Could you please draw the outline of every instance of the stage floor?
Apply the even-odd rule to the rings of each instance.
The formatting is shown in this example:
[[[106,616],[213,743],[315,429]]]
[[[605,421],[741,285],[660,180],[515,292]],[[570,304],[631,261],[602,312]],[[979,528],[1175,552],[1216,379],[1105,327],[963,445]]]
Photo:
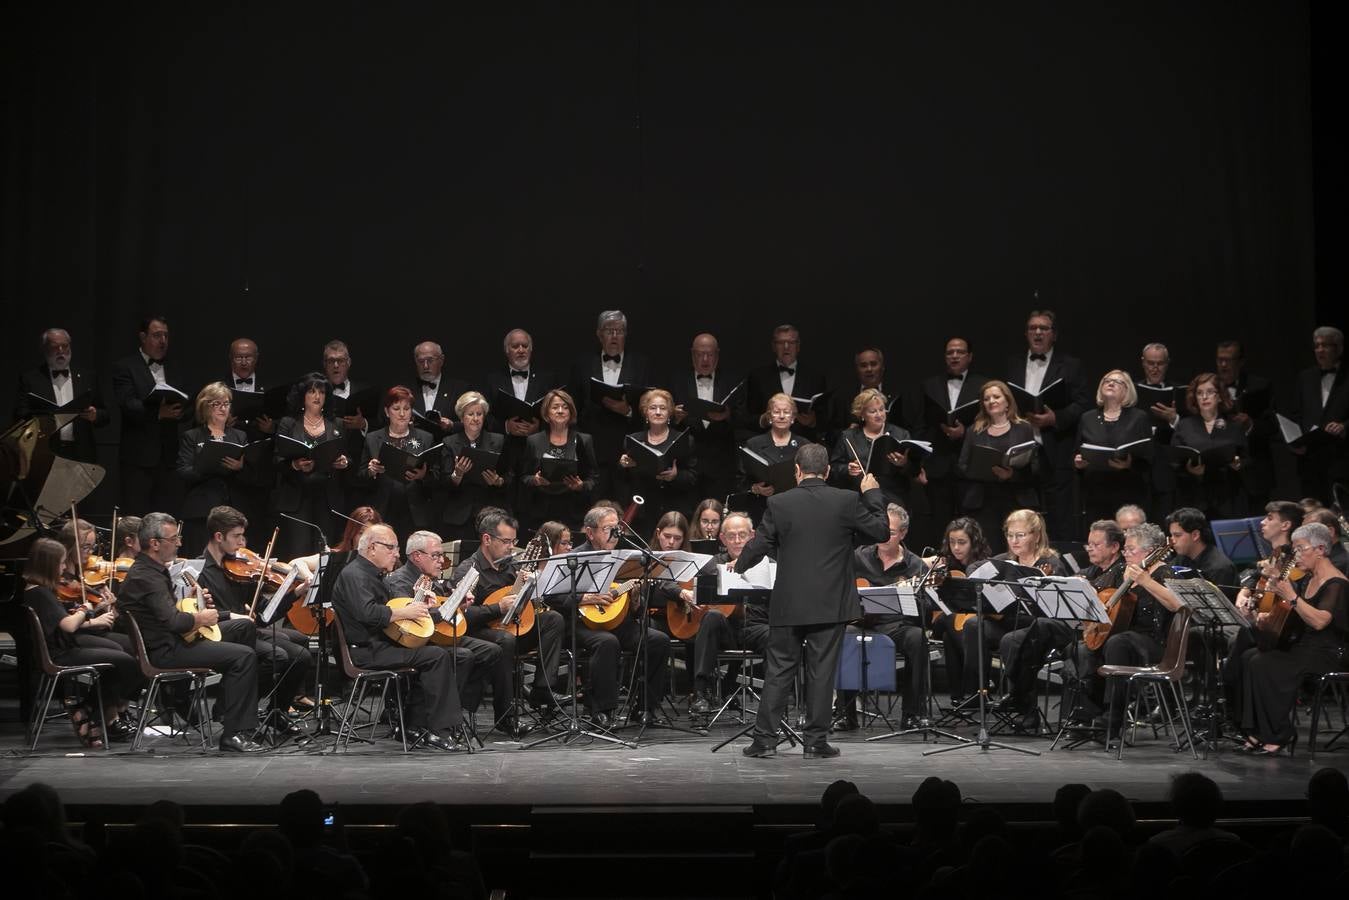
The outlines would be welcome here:
[[[835,760],[807,760],[784,744],[776,759],[747,759],[740,754],[744,739],[712,754],[711,746],[735,733],[737,726],[716,726],[708,737],[649,729],[635,749],[584,739],[567,746],[552,743],[526,750],[488,735],[485,748],[472,754],[416,751],[405,756],[391,740],[337,755],[287,746],[259,755],[203,754],[162,736],[146,741],[151,750],[131,754],[115,743],[112,753],[80,753],[65,722],[49,725],[38,753],[26,754],[18,725],[7,725],[0,733],[0,798],[36,780],[58,786],[66,803],[77,806],[138,806],[164,797],[188,806],[271,806],[292,789],[312,787],[328,802],[386,807],[416,801],[483,806],[591,805],[617,807],[687,805],[768,807],[813,805],[831,780],[849,778],[878,804],[906,806],[920,781],[932,775],[955,780],[969,803],[1046,804],[1061,784],[1080,781],[1096,788],[1110,787],[1141,803],[1163,802],[1171,775],[1196,768],[1217,780],[1231,804],[1295,801],[1304,796],[1308,775],[1321,766],[1349,767],[1349,752],[1320,753],[1314,764],[1302,751],[1297,757],[1253,758],[1226,748],[1198,761],[1143,732],[1119,763],[1098,744],[1050,752],[1048,739],[1002,738],[1006,743],[1042,752],[1038,757],[1000,749],[966,749],[924,757],[922,750],[940,745],[911,736],[871,743],[864,738],[885,732],[883,728],[831,737],[843,754]],[[631,739],[635,728],[618,733]]]

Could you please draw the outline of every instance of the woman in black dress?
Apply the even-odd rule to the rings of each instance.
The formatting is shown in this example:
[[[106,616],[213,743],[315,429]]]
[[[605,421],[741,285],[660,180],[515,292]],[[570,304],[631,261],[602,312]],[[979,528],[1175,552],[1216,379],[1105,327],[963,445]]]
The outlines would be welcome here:
[[[1177,468],[1177,505],[1201,509],[1209,520],[1245,517],[1248,511],[1242,472],[1248,449],[1247,437],[1243,429],[1227,419],[1233,409],[1231,401],[1214,373],[1203,373],[1192,379],[1186,390],[1186,406],[1190,414],[1180,419],[1175,426],[1171,441]],[[1192,451],[1197,451],[1206,457],[1197,459]]]
[[[413,468],[396,471],[388,469],[378,458],[385,444],[416,454],[424,453],[437,444],[429,432],[411,426],[413,396],[411,390],[401,385],[389,388],[385,395],[384,406],[387,426],[366,434],[362,464],[356,471],[356,479],[373,486],[370,502],[402,541],[414,531],[433,527],[432,486],[440,480],[440,460],[437,454]]]
[[[907,430],[888,421],[888,400],[881,391],[873,388],[864,390],[855,397],[851,405],[852,424],[840,434],[834,448],[830,463],[833,482],[840,487],[857,491],[866,470],[875,475],[887,503],[895,503],[912,512],[911,491],[912,483],[926,484],[926,479],[920,465],[910,459],[907,451],[892,450],[882,458],[874,458],[872,452],[873,443],[886,433],[896,441],[908,440],[911,436]]]
[[[104,715],[111,740],[127,740],[134,732],[134,727],[120,715],[129,700],[138,694],[143,680],[137,661],[116,643],[89,633],[101,619],[114,615],[109,612],[90,620],[91,610],[82,603],[66,607],[55,593],[65,564],[66,550],[58,541],[39,537],[30,549],[24,570],[24,603],[37,614],[49,654],[54,662],[61,665],[111,664],[112,669],[102,672],[101,689]],[[96,721],[90,702],[67,707],[77,736],[87,748],[103,749],[104,737]],[[34,710],[34,715],[44,715],[46,710]]]
[[[1102,377],[1096,393],[1097,409],[1083,414],[1078,422],[1077,441],[1078,451],[1074,458],[1074,466],[1081,473],[1078,482],[1079,509],[1084,523],[1113,518],[1117,509],[1125,504],[1136,504],[1144,508],[1149,507],[1150,463],[1136,451],[1127,453],[1121,458],[1108,458],[1103,468],[1092,463],[1093,454],[1084,455],[1080,450],[1083,444],[1101,447],[1118,447],[1139,440],[1146,441],[1140,448],[1145,453],[1151,453],[1152,424],[1148,412],[1137,407],[1137,391],[1129,374],[1121,370],[1112,370]]]
[[[743,446],[764,458],[770,464],[793,459],[803,442],[792,430],[797,414],[796,404],[788,394],[778,393],[769,398],[766,409],[760,418],[760,423],[768,426],[770,431],[750,437]],[[746,507],[743,511],[748,513],[755,524],[760,522],[767,507],[767,498],[775,492],[774,486],[766,482],[752,482],[745,466],[743,454],[738,454],[739,468],[738,478],[739,486]]]
[[[288,398],[291,414],[281,419],[276,428],[275,467],[280,473],[274,499],[276,510],[320,526],[326,534],[328,543],[332,543],[342,534],[345,522],[328,511],[346,509],[344,474],[351,462],[345,454],[338,455],[330,470],[316,471],[314,459],[299,458],[298,449],[345,436],[344,426],[323,415],[329,381],[322,373],[308,373],[293,388]],[[282,517],[277,550],[278,558],[293,558],[317,552],[321,545],[311,528]]]
[[[533,530],[546,520],[558,520],[572,528],[578,528],[591,504],[597,473],[593,437],[576,429],[577,407],[569,392],[556,388],[543,396],[540,407],[544,414],[544,428],[526,439],[520,471],[519,517],[527,529]],[[560,461],[564,465],[574,462],[575,470],[554,481],[545,476],[543,470],[545,459]]]
[[[1281,599],[1292,604],[1284,634],[1277,647],[1248,649],[1244,652],[1242,688],[1242,728],[1247,734],[1246,752],[1272,756],[1296,740],[1291,713],[1304,677],[1338,670],[1349,633],[1349,580],[1327,558],[1334,539],[1329,529],[1317,522],[1301,526],[1292,533],[1291,542],[1297,564],[1310,575],[1295,586],[1284,580],[1275,581],[1274,590]],[[1257,625],[1269,614],[1263,613],[1257,615]]]
[[[938,558],[924,561],[929,564],[937,562],[949,573],[938,591],[944,602],[949,598],[968,600],[973,599],[973,586],[960,583],[971,570],[993,554],[978,522],[970,517],[959,517],[946,526]],[[960,613],[952,617],[937,611],[933,617],[932,634],[943,641],[945,663],[952,705],[959,706],[971,692],[978,689],[977,658],[973,653],[966,656],[964,630],[971,629],[971,643],[974,639],[972,619]]]
[[[1038,450],[1032,451],[1026,464],[1018,467],[993,466],[991,478],[978,476],[972,472],[971,463],[976,445],[1004,452],[1036,439],[1034,428],[1020,417],[1013,394],[1004,382],[993,380],[981,387],[981,410],[966,433],[956,470],[964,482],[961,491],[961,511],[976,520],[995,551],[1003,550],[1002,523],[1013,510],[1025,508],[1040,509],[1035,474],[1038,468]]]
[[[491,407],[485,397],[477,391],[469,391],[462,394],[455,403],[455,414],[462,428],[445,439],[445,446],[453,455],[453,466],[444,482],[447,497],[442,516],[443,525],[440,534],[447,540],[460,539],[472,542],[479,538],[475,522],[480,511],[487,506],[509,508],[508,478],[498,470],[506,460],[504,455],[506,443],[505,435],[485,431],[485,421]],[[495,467],[476,472],[474,461],[468,453],[471,448],[501,454]]]
[[[639,534],[644,534],[668,512],[678,512],[685,517],[696,502],[697,462],[691,435],[688,435],[683,449],[676,451],[677,457],[666,460],[668,466],[656,474],[648,474],[639,469],[632,453],[626,451],[619,456],[618,464],[628,473],[630,493],[642,496],[645,501],[639,508],[632,525]],[[672,394],[662,389],[652,389],[643,393],[638,402],[639,412],[647,423],[647,430],[627,435],[658,452],[665,452],[683,433],[670,428],[670,418],[674,405]]]
[[[198,555],[207,542],[206,518],[212,508],[221,505],[234,505],[233,488],[235,477],[243,468],[245,460],[226,457],[206,471],[197,465],[197,458],[207,443],[222,441],[243,445],[248,443],[244,431],[228,426],[231,413],[231,392],[222,382],[214,382],[202,388],[195,400],[197,426],[184,432],[180,439],[176,473],[186,487],[181,513],[184,553]]]

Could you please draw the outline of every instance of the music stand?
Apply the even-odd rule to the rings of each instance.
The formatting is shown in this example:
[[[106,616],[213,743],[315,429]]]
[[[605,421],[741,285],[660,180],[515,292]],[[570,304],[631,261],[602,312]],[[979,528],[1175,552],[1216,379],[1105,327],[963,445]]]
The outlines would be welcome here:
[[[326,610],[332,609],[332,593],[341,572],[355,556],[354,551],[331,551],[326,548],[318,554],[318,562],[305,603],[313,610],[317,626],[318,651],[315,680],[315,704],[312,714],[316,722],[315,731],[301,741],[302,745],[309,743],[324,735],[337,736],[331,726],[334,717],[340,719],[341,715],[325,697],[325,684],[329,656],[328,647],[328,629],[324,614]],[[330,751],[336,753],[336,742]]]
[[[716,604],[739,606],[743,617],[746,603],[759,603],[767,607],[776,575],[775,563],[770,557],[765,559],[743,575],[730,570],[724,565],[716,565],[717,581],[713,589]],[[739,673],[734,691],[724,699],[717,711],[709,718],[703,729],[708,730],[729,710],[739,697],[741,712],[749,713],[748,701],[752,697],[755,703],[755,711],[761,698],[754,690],[745,658],[736,663]],[[716,666],[713,670],[719,685],[721,681],[720,667]],[[756,573],[754,582],[749,577],[751,572]],[[744,718],[739,718],[738,724],[744,725]]]
[[[1250,628],[1250,623],[1217,587],[1201,578],[1169,579],[1166,584],[1192,612],[1191,623],[1204,628],[1204,638],[1209,647],[1216,647],[1216,633],[1227,627]],[[1220,741],[1225,738],[1237,744],[1242,744],[1240,738],[1223,734],[1221,718],[1217,710],[1217,653],[1211,653],[1208,666],[1203,674],[1203,684],[1210,703],[1209,727],[1203,740],[1205,753],[1211,748],[1216,749]]]
[[[1238,564],[1254,562],[1269,556],[1271,552],[1271,547],[1261,534],[1259,524],[1262,520],[1257,517],[1228,520],[1215,520],[1210,523],[1217,545],[1229,559]]]
[[[624,562],[624,556],[607,551],[583,551],[549,557],[544,568],[537,578],[539,595],[546,602],[551,598],[556,603],[564,605],[569,616],[571,629],[569,673],[572,685],[570,709],[565,726],[552,734],[522,745],[519,749],[524,750],[555,740],[567,744],[581,737],[598,739],[635,749],[636,745],[604,732],[585,729],[582,725],[578,709],[578,657],[576,629],[582,627],[580,622],[579,601],[582,594],[607,592],[617,569]]]

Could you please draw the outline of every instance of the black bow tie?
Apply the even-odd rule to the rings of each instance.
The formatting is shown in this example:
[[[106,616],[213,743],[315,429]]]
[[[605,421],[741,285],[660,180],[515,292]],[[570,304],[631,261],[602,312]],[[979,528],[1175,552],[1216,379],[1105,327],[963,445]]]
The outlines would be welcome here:
[[[530,373],[526,370],[511,370],[511,378],[528,379]]]
[[[348,383],[344,383],[340,384],[333,384],[331,387],[334,392],[339,391],[346,389]]]
[[[621,363],[621,355],[614,355],[602,354],[602,362],[611,362],[617,364]]]
[[[704,380],[711,381],[715,378],[711,375],[696,375],[696,381],[702,381]]]
[[[964,375],[949,375],[947,379],[949,383],[949,381],[962,382],[963,384]]]
[[[1320,370],[1322,375],[1335,375],[1338,371],[1338,367],[1331,367],[1329,368],[1325,368]]]
[[[247,385],[251,386],[254,382],[254,377],[240,378],[236,377],[235,382],[236,386],[241,385]]]
[[[1029,356],[1029,360],[1034,361],[1047,361],[1047,356],[1044,354],[1031,353]]]
[[[50,375],[54,378],[59,376],[70,377],[70,369],[63,369],[61,370],[53,370]]]
[[[434,382],[421,379],[420,383],[422,387],[434,390],[438,388],[438,382]]]
[[[785,373],[788,375],[795,375],[795,368],[779,364],[777,368],[780,373]]]

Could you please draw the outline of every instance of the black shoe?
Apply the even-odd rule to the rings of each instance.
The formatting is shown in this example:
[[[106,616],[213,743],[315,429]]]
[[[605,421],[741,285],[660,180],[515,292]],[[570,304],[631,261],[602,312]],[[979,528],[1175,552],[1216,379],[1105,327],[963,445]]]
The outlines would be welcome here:
[[[1036,735],[1040,733],[1041,720],[1038,708],[1017,715],[1012,721],[1012,731],[1017,734]]]
[[[109,740],[116,742],[124,742],[129,740],[134,736],[135,730],[134,724],[119,717],[108,721],[106,733]]]
[[[697,696],[689,707],[690,714],[699,715],[705,715],[710,713],[710,701],[706,692],[699,692]]]
[[[261,752],[266,749],[263,745],[246,738],[241,734],[237,733],[221,739],[219,746],[219,750],[229,752],[250,753]]]
[[[838,748],[822,741],[816,744],[805,746],[803,750],[803,757],[807,759],[822,759],[838,757],[841,752]]]
[[[427,731],[422,736],[420,740],[420,745],[432,749],[445,752],[450,752],[457,749],[455,743],[450,739],[437,734],[433,732]]]
[[[742,749],[742,755],[752,758],[769,758],[776,756],[776,746],[762,743],[756,740],[749,745]]]
[[[931,727],[931,721],[928,717],[915,714],[911,714],[904,717],[901,723],[901,730],[914,730]]]
[[[269,716],[265,729],[278,736],[285,737],[300,738],[306,736],[306,730],[297,722],[284,714]]]
[[[1015,695],[1009,694],[1000,698],[989,707],[991,712],[1005,714],[1014,714],[1023,713],[1019,703]]]
[[[606,730],[614,726],[611,712],[596,712],[589,717],[591,722],[598,728]]]

